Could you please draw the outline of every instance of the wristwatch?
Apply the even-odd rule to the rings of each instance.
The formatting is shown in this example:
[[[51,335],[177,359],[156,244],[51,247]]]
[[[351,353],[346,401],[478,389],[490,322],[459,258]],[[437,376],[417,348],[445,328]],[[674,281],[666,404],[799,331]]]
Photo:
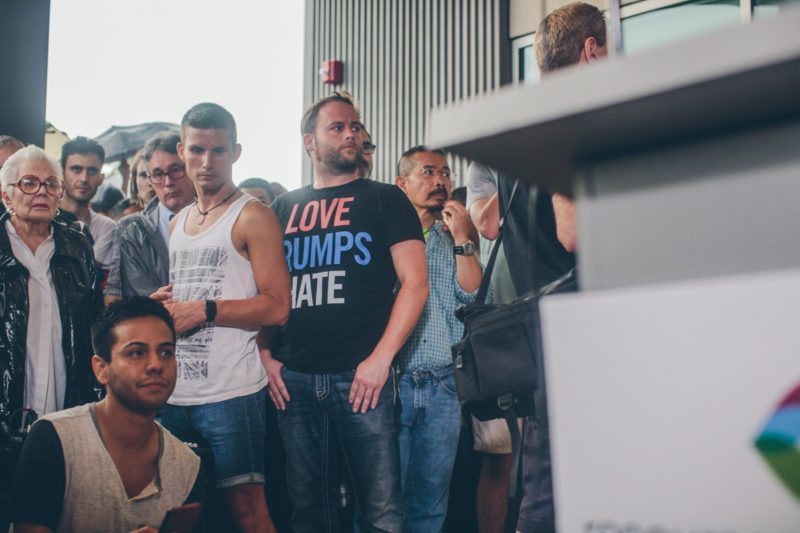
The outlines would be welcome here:
[[[453,246],[453,253],[457,255],[470,256],[474,256],[476,252],[476,247],[473,242],[468,240],[463,245],[459,245]]]
[[[205,313],[207,322],[213,323],[216,317],[217,313],[217,306],[215,301],[211,300],[205,300]]]

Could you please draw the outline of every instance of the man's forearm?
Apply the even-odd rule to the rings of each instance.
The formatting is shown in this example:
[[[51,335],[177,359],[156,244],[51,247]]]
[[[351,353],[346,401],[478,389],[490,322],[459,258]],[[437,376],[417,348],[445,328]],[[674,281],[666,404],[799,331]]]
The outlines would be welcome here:
[[[253,328],[268,326],[278,326],[286,324],[289,314],[289,307],[288,298],[284,301],[270,294],[262,294],[252,298],[241,300],[217,300],[217,315],[214,321],[214,325],[226,327]]]
[[[429,291],[427,280],[414,283],[407,282],[403,284],[398,293],[386,328],[383,335],[373,351],[372,356],[379,358],[390,364],[413,330],[423,310]]]
[[[482,199],[476,200],[469,210],[472,216],[472,220],[481,236],[489,240],[495,240],[499,233],[499,205],[498,194],[495,193],[487,199]]]
[[[482,278],[482,271],[476,256],[468,256],[456,255],[456,275],[458,284],[466,293],[471,293],[479,289]]]

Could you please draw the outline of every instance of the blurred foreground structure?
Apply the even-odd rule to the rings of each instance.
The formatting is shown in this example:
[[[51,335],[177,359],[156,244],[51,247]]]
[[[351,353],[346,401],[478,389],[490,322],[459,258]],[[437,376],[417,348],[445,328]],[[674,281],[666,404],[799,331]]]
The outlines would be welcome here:
[[[796,306],[800,293],[800,211],[795,207],[800,196],[800,8],[775,17],[716,31],[680,43],[553,74],[536,86],[504,89],[484,100],[447,105],[432,114],[429,144],[493,166],[504,173],[574,197],[578,206],[578,266],[582,292],[546,298],[543,304],[543,327],[558,531],[610,532],[633,531],[795,532],[800,521],[800,361]]]

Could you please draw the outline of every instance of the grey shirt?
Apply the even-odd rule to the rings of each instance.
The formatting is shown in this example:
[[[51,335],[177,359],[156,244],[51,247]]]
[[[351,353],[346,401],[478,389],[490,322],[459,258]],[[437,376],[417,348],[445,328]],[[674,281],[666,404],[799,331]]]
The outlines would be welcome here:
[[[489,198],[497,192],[497,174],[494,170],[474,162],[469,165],[466,175],[467,189],[467,204],[468,210],[474,202],[480,199]],[[491,277],[489,295],[487,299],[496,303],[507,303],[513,301],[517,296],[511,277],[504,251],[501,243]],[[490,255],[494,241],[480,237],[481,262],[485,267]]]

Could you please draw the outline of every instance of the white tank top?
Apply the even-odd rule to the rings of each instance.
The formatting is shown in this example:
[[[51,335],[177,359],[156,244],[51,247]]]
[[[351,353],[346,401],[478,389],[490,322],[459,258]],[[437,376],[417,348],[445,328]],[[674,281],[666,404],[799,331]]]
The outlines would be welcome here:
[[[176,405],[198,405],[221,401],[254,393],[266,386],[267,380],[256,343],[258,328],[252,329],[215,326],[208,322],[177,337],[177,385],[168,403]],[[246,203],[257,200],[248,194],[242,194],[213,225],[201,234],[190,236],[184,231],[187,215],[192,206],[185,208],[179,213],[177,222],[169,241],[170,261],[169,279],[173,286],[173,300],[180,301],[248,299],[256,296],[258,292],[250,262],[235,249],[231,235],[234,224]]]

